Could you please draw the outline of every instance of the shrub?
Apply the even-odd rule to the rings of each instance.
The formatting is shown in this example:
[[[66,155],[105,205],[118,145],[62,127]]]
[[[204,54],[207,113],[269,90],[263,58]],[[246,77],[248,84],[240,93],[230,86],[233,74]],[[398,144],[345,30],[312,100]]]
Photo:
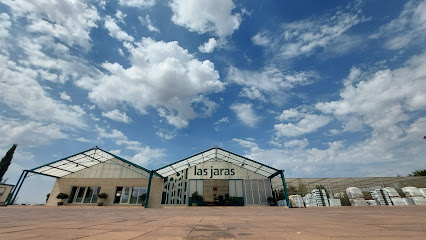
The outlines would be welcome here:
[[[105,193],[101,193],[97,196],[101,199],[105,199],[109,196]]]
[[[55,197],[58,199],[65,200],[63,199],[68,199],[69,195],[65,193],[60,193]]]

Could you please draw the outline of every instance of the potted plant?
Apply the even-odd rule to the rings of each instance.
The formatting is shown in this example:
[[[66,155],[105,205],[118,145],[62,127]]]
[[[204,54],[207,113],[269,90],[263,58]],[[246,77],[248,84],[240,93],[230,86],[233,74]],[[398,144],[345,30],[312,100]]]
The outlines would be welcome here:
[[[69,195],[65,193],[59,193],[56,197],[57,199],[61,199],[59,200],[61,201],[56,204],[59,206],[63,205],[64,202],[62,202],[66,199],[68,199]]]
[[[98,196],[98,198],[101,200],[98,202],[98,206],[103,206],[105,199],[109,196],[105,193],[100,193]]]
[[[198,206],[199,202],[201,202],[203,199],[203,197],[204,196],[200,195],[197,191],[193,193],[192,196],[192,206]]]
[[[268,204],[271,206],[275,206],[275,199],[272,197],[268,197],[267,200]]]
[[[239,202],[238,203],[238,198],[234,196],[229,198],[229,202],[230,206],[238,206]]]

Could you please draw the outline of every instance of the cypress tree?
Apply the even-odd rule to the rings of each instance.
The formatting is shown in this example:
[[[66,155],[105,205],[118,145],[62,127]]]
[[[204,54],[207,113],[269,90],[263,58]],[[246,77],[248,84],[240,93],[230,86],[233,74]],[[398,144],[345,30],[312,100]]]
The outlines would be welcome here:
[[[5,174],[10,164],[13,157],[14,152],[17,146],[17,144],[13,144],[13,145],[2,159],[0,163],[0,182],[2,182],[4,174]]]

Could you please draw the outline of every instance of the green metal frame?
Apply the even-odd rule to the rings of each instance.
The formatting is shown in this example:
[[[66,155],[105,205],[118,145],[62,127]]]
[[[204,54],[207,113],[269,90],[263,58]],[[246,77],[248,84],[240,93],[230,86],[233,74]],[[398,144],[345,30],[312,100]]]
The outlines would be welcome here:
[[[145,202],[145,206],[143,207],[147,208],[148,207],[149,199],[150,194],[151,186],[152,179],[154,172],[152,169],[150,172],[148,186],[146,197]]]
[[[282,178],[283,188],[286,200],[287,206],[291,207],[290,206],[288,195],[286,184],[284,174],[284,170],[280,170],[281,178]]]

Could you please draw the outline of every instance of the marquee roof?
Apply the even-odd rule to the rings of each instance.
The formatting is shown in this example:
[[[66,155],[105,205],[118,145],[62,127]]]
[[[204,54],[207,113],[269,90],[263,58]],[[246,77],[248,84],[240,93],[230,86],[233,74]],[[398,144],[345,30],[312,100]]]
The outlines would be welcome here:
[[[93,166],[107,161],[115,158],[116,159],[123,161],[145,171],[150,172],[149,170],[138,165],[128,161],[115,155],[96,147],[86,151],[52,162],[30,170],[28,171],[38,174],[45,175],[58,178],[63,177],[67,175]]]
[[[256,173],[265,177],[271,177],[276,175],[280,170],[274,168],[255,161],[247,158],[217,147],[215,147],[210,149],[181,160],[156,170],[157,173],[164,177],[166,177],[178,172],[186,169],[203,162],[210,161],[223,161],[228,162]]]

